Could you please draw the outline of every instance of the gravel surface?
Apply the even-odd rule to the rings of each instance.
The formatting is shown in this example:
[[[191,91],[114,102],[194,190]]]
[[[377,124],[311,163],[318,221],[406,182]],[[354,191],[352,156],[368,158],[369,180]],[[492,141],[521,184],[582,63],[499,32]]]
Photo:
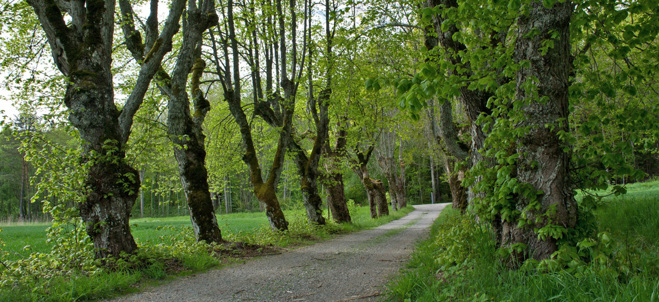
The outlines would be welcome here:
[[[346,235],[312,245],[295,249],[278,255],[265,256],[245,263],[185,277],[162,286],[149,288],[142,292],[119,298],[112,301],[378,301],[383,299],[382,294],[384,284],[395,275],[407,260],[417,241],[427,236],[430,227],[446,204],[415,205],[415,210],[403,218],[377,228]]]

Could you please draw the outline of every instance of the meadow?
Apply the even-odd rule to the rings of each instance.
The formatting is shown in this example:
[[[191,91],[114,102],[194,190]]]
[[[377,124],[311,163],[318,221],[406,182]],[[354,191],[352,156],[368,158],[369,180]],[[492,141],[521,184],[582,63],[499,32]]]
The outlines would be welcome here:
[[[497,248],[487,227],[474,223],[473,217],[464,216],[451,209],[445,210],[433,225],[430,238],[419,244],[405,272],[388,285],[388,300],[393,301],[601,301],[659,301],[659,198],[659,180],[627,185],[627,195],[605,197],[594,212],[595,234],[573,247],[559,250],[553,259],[541,263],[528,262],[518,270],[507,269],[500,260],[501,250]]]
[[[112,264],[110,269],[94,264],[89,245],[82,245],[80,254],[71,257],[88,257],[90,261],[83,261],[79,264],[66,255],[51,253],[57,238],[50,239],[46,234],[50,224],[1,225],[0,240],[0,301],[78,301],[103,299],[136,291],[145,286],[165,282],[177,276],[190,274],[225,265],[244,259],[245,255],[224,246],[211,246],[194,241],[188,216],[131,219],[131,230],[140,248],[138,254]],[[249,257],[258,256],[262,250],[273,250],[278,251],[331,238],[339,234],[372,228],[402,217],[414,209],[409,207],[393,212],[388,216],[371,220],[368,207],[349,206],[353,223],[341,224],[330,222],[325,226],[312,226],[306,220],[304,210],[284,211],[289,223],[289,231],[284,233],[271,230],[264,213],[239,213],[218,215],[217,219],[224,239],[231,242],[239,242],[257,246]],[[62,263],[75,262],[77,268],[60,271]],[[72,247],[71,252],[78,253],[78,249]]]

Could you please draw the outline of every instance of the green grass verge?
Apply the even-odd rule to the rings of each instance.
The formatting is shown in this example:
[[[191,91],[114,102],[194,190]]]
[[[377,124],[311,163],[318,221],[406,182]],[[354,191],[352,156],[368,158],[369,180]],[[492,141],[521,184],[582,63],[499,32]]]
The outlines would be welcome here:
[[[532,268],[509,270],[500,263],[491,234],[488,230],[475,224],[472,219],[447,208],[433,224],[430,238],[418,245],[405,271],[388,285],[387,300],[394,301],[659,301],[659,258],[658,251],[659,223],[659,181],[629,185],[627,195],[607,198],[595,213],[598,232],[608,232],[608,243],[602,246],[597,259],[590,262],[579,264],[573,269],[559,270],[543,273]]]
[[[0,265],[0,276],[7,276],[6,280],[0,280],[0,301],[79,301],[103,299],[136,291],[145,286],[165,282],[177,276],[198,272],[235,261],[229,254],[221,253],[222,247],[211,248],[207,245],[194,242],[189,217],[171,217],[131,219],[131,230],[141,250],[128,261],[121,260],[113,264],[113,270],[97,267],[59,271],[57,266],[71,259],[51,259],[49,255],[53,245],[47,241],[46,230],[49,224],[2,226],[0,236]],[[289,223],[289,231],[285,233],[272,231],[264,213],[240,213],[218,216],[218,222],[225,240],[280,247],[291,247],[310,244],[340,234],[372,228],[402,217],[412,211],[412,206],[393,212],[389,216],[371,220],[369,208],[365,207],[351,207],[352,224],[338,224],[330,222],[325,226],[313,226],[307,223],[304,210],[284,211]],[[79,255],[91,256],[83,251]]]

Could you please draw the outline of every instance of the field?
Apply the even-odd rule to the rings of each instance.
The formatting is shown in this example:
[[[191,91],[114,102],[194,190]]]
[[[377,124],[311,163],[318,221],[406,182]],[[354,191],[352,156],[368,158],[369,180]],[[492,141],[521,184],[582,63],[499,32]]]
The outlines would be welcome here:
[[[517,270],[511,270],[502,265],[488,230],[473,223],[473,218],[465,217],[452,210],[444,211],[433,226],[431,237],[418,246],[404,274],[392,281],[389,286],[388,300],[395,301],[605,301],[659,301],[659,199],[659,181],[633,184],[627,187],[628,193],[619,197],[612,196],[604,198],[594,214],[597,234],[589,247],[583,245],[560,254],[553,260],[546,262],[547,266],[529,265]]]
[[[4,247],[0,246],[0,253],[6,254],[4,260],[13,260],[26,258],[30,252],[46,252],[50,251],[50,245],[47,241],[47,230],[50,225],[45,223],[29,224],[0,225],[0,239],[6,243]],[[191,234],[190,218],[186,215],[177,217],[157,218],[141,218],[131,219],[131,231],[139,246],[148,245],[171,244],[171,237],[187,231]],[[217,215],[218,224],[225,239],[233,241],[249,241],[256,244],[276,244],[282,246],[288,245],[289,241],[275,242],[253,242],[255,233],[258,229],[269,229],[267,219],[264,213],[257,212],[255,213],[237,213]],[[372,220],[369,215],[368,207],[353,207],[351,214],[353,218],[353,224],[341,226],[343,231],[366,229],[393,219],[387,218]],[[297,211],[285,211],[286,217],[292,222],[304,219],[302,210]],[[395,214],[391,217],[399,218],[400,216]],[[406,213],[410,211],[402,211]]]
[[[173,276],[189,274],[224,265],[244,256],[222,246],[214,247],[194,242],[189,217],[170,217],[164,218],[131,219],[132,232],[140,248],[139,253],[126,261],[120,260],[112,264],[110,269],[98,267],[94,263],[89,247],[71,248],[64,254],[48,254],[52,247],[47,235],[48,224],[11,225],[1,226],[0,241],[5,245],[0,247],[0,301],[77,301],[103,299],[138,290],[145,285],[164,282]],[[399,218],[412,211],[410,206],[383,218],[371,219],[368,207],[350,206],[353,224],[336,224],[331,222],[321,227],[309,225],[303,210],[285,211],[290,230],[285,233],[271,231],[265,213],[240,213],[217,216],[224,240],[260,245],[251,256],[257,256],[269,246],[276,248],[304,245],[330,238],[338,234],[371,228]]]

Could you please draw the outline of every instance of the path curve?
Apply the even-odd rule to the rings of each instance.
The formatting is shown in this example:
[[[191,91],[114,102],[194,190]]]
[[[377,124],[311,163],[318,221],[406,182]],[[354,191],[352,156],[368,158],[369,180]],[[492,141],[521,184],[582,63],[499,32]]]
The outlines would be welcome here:
[[[350,234],[276,255],[266,256],[248,261],[247,263],[188,276],[162,286],[149,288],[142,292],[119,298],[112,301],[376,301],[382,299],[383,285],[392,277],[397,274],[413,250],[415,243],[427,235],[432,224],[446,204],[416,205],[414,211],[400,219],[373,229]]]

